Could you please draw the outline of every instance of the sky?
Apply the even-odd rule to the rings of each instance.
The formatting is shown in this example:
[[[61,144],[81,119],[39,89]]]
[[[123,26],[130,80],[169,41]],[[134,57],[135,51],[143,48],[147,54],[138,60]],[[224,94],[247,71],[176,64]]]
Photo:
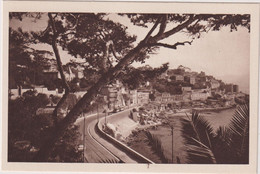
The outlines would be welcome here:
[[[143,64],[137,63],[133,63],[134,66],[143,66],[147,64],[153,67],[158,67],[164,63],[169,62],[170,68],[176,68],[181,65],[191,68],[192,71],[196,71],[198,72],[203,71],[208,75],[212,75],[218,79],[220,79],[227,83],[231,83],[238,84],[241,91],[248,93],[249,91],[249,71],[250,49],[250,34],[246,28],[238,28],[238,31],[230,32],[229,28],[223,28],[219,31],[211,31],[202,35],[200,38],[193,41],[192,45],[179,46],[176,50],[165,48],[160,48],[157,52],[157,54],[151,55],[149,59]],[[127,31],[131,34],[137,35],[137,43],[145,37],[151,26],[144,28],[132,25],[126,17],[119,16],[115,14],[111,14],[107,17],[128,27]],[[30,19],[24,19],[23,21],[13,20],[10,21],[10,26],[14,28],[20,27],[25,31],[35,30],[37,31],[44,30],[47,24],[47,16],[43,16],[41,20],[34,22]],[[183,34],[179,34],[164,41],[164,42],[173,44],[179,41],[189,41],[192,39]],[[73,57],[60,49],[60,51],[63,63],[67,62]],[[41,45],[33,46],[34,48],[51,50],[51,46],[42,43]]]

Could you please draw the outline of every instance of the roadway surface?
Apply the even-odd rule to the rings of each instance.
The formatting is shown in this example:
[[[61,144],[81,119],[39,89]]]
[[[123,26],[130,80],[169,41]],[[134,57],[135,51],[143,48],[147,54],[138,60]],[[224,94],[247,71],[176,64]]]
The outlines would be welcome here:
[[[96,131],[95,126],[97,122],[97,120],[103,117],[105,117],[105,113],[100,113],[97,115],[98,114],[87,116],[85,116],[85,131],[84,128],[84,118],[80,118],[77,122],[78,123],[75,124],[80,125],[80,130],[84,130],[83,135],[85,134],[85,140],[83,137],[83,144],[85,144],[84,149],[84,162],[89,163],[138,163],[138,161],[134,159],[120,149],[116,147],[105,139],[100,136]],[[130,110],[126,110],[115,114],[119,117],[117,118],[128,116]],[[109,116],[106,117],[109,119]]]

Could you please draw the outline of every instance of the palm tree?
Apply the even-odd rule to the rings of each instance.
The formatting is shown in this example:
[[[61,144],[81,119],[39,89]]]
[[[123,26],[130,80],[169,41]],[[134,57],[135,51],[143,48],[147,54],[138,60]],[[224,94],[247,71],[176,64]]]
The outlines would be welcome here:
[[[189,163],[204,164],[208,163],[217,164],[248,164],[249,160],[249,104],[238,105],[229,125],[225,127],[223,126],[219,127],[215,133],[210,123],[204,118],[200,116],[198,112],[193,112],[192,117],[187,120],[183,118],[181,121],[182,123],[182,134],[184,138],[186,148],[187,156]]]

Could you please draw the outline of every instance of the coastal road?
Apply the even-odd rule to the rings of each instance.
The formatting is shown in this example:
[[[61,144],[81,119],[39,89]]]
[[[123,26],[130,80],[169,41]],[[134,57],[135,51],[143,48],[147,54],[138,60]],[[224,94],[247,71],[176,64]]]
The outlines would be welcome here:
[[[77,122],[78,123],[75,124],[80,125],[80,130],[84,130],[85,138],[83,141],[84,145],[85,143],[84,150],[84,162],[91,163],[101,163],[105,162],[110,163],[117,163],[121,162],[126,163],[137,163],[138,161],[134,159],[120,149],[119,149],[109,142],[103,138],[96,132],[95,127],[96,124],[99,116],[99,118],[105,117],[105,113],[99,113],[98,117],[97,114],[88,116],[85,117],[85,131],[84,128],[84,118],[80,118]],[[126,110],[115,114],[116,114],[118,118],[128,116],[130,110]],[[109,121],[109,116],[107,116],[107,117]]]

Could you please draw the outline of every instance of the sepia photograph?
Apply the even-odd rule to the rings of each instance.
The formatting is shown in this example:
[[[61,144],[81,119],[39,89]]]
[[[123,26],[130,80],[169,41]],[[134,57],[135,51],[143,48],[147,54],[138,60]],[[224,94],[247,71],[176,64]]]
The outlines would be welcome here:
[[[203,165],[231,165],[248,166],[255,163],[250,156],[251,146],[256,144],[249,139],[257,139],[256,132],[251,135],[252,119],[257,120],[255,109],[251,111],[252,105],[257,106],[255,97],[257,90],[251,91],[252,83],[257,89],[258,75],[254,73],[258,71],[257,61],[252,75],[252,36],[252,15],[250,11],[232,12],[192,12],[186,11],[182,12],[146,12],[96,11],[24,10],[6,11],[8,31],[6,35],[8,40],[7,51],[6,84],[8,89],[5,100],[7,105],[6,124],[6,143],[6,163],[51,164],[110,164],[119,163],[154,166],[161,164],[180,166],[192,164]],[[257,131],[257,121],[252,125]]]

